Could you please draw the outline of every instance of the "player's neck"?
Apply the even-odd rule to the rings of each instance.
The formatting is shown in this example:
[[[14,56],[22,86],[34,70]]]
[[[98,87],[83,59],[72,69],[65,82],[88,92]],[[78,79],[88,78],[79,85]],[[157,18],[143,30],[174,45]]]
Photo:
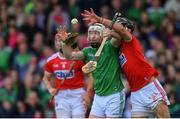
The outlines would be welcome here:
[[[59,55],[64,58],[65,58],[64,54],[61,52],[59,52]]]

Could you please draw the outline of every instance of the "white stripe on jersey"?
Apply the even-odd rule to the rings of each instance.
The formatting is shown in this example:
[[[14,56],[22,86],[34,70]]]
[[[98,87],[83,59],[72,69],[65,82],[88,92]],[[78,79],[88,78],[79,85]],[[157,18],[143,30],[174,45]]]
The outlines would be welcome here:
[[[48,62],[58,57],[61,59],[65,59],[65,57],[60,56],[59,52],[53,54],[47,59],[47,63]]]

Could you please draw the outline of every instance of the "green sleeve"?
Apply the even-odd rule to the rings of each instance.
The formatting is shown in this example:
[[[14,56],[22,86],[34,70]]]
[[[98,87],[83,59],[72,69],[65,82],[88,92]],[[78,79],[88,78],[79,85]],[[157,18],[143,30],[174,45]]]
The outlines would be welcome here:
[[[87,47],[82,50],[84,59],[85,62],[92,61],[94,58],[94,56],[96,52],[96,50],[91,47]]]
[[[84,61],[87,61],[87,49],[85,48],[83,48],[82,53],[83,53]]]
[[[117,47],[113,46],[111,42],[110,41],[109,39],[108,42],[108,47],[113,50],[111,51],[117,53],[119,52],[119,47]]]

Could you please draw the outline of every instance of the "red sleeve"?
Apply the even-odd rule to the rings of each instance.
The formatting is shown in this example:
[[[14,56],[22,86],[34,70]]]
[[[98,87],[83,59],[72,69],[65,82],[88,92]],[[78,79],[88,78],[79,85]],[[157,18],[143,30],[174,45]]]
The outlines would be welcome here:
[[[52,64],[51,62],[47,62],[44,67],[44,70],[50,73],[53,73]]]
[[[78,66],[81,68],[85,65],[83,61],[78,61]]]

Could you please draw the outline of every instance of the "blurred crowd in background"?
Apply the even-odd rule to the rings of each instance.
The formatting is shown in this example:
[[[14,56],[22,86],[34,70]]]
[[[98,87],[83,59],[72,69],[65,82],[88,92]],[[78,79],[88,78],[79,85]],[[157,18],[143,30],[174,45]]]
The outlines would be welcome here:
[[[69,32],[74,31],[79,33],[78,42],[80,49],[84,47],[88,46],[87,37],[87,30],[88,26],[87,23],[83,22],[80,14],[85,9],[93,8],[96,13],[102,17],[112,19],[112,18],[116,12],[121,12],[122,16],[130,18],[136,24],[136,28],[133,34],[138,37],[143,46],[145,55],[151,64],[158,70],[160,74],[158,78],[168,95],[171,105],[169,106],[170,112],[172,117],[180,117],[180,89],[179,91],[180,83],[180,12],[180,0],[0,0],[0,116],[5,118],[10,117],[24,118],[31,117],[55,117],[53,105],[49,103],[50,96],[41,80],[43,76],[43,67],[47,58],[55,52],[54,45],[54,35],[56,32],[56,28],[61,25],[66,26]],[[130,110],[131,106],[128,100],[129,94],[127,94],[127,104],[124,113],[124,117],[130,117]],[[79,20],[79,24],[75,28],[70,23],[72,18],[76,18]]]

